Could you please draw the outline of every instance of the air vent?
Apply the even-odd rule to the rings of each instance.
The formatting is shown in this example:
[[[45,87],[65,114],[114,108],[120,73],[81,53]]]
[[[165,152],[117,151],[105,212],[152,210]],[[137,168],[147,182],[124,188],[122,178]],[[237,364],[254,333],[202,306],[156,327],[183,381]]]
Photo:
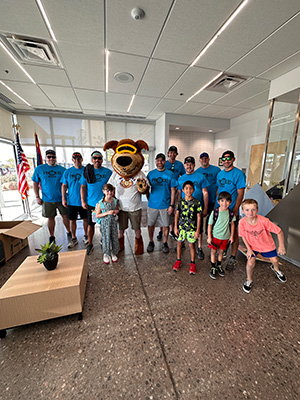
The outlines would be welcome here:
[[[142,116],[123,115],[119,114],[108,114],[107,112],[106,116],[109,117],[117,118],[128,119],[137,119],[141,120],[142,119],[146,119],[146,117]]]
[[[2,93],[0,91],[0,100],[1,100],[6,103],[9,104],[15,104],[15,102],[6,96]]]
[[[209,86],[204,90],[207,90],[224,93],[228,93],[249,79],[249,78],[246,77],[229,74],[223,74],[215,81]]]
[[[16,35],[0,35],[0,37],[7,47],[13,52],[21,62],[39,65],[56,66],[62,67],[58,57],[51,43],[43,39],[36,38],[32,38]]]
[[[51,113],[56,113],[54,114],[60,113],[77,114],[83,115],[82,114],[84,113],[80,111],[68,110],[51,109],[41,108],[32,108],[36,111]]]

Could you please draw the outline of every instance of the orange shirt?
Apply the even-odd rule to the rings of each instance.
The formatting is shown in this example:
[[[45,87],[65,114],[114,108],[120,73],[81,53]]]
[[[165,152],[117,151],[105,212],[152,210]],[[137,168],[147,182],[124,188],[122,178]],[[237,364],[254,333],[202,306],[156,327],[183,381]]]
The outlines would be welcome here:
[[[281,229],[267,218],[257,214],[257,225],[252,225],[247,222],[244,216],[239,222],[239,235],[245,238],[248,242],[251,247],[251,249],[260,252],[268,252],[276,249],[276,246],[270,232],[277,234],[281,232]]]

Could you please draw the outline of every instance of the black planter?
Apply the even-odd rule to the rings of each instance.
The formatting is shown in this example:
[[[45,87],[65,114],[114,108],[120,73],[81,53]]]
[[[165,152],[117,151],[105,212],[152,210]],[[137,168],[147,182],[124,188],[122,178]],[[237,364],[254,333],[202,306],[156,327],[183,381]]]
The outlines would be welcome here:
[[[58,254],[56,254],[56,256],[53,260],[47,261],[46,260],[43,264],[48,271],[53,270],[57,267],[58,259]]]

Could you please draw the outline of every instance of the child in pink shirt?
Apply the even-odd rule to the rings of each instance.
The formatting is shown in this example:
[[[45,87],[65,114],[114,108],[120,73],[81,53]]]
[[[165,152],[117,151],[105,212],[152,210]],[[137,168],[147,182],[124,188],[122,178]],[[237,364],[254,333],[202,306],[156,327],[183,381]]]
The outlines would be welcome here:
[[[284,236],[281,229],[267,218],[257,214],[258,212],[258,204],[256,200],[252,199],[246,199],[241,204],[243,212],[246,216],[239,221],[239,234],[242,238],[247,248],[247,262],[246,267],[247,279],[243,286],[243,290],[247,293],[250,292],[253,284],[252,277],[255,264],[256,256],[259,252],[264,258],[269,258],[271,263],[272,263],[271,268],[276,274],[277,278],[282,282],[286,282],[286,277],[279,269],[279,265],[277,255],[276,246],[270,232],[277,234],[279,244],[277,253],[282,255],[286,253],[284,243]]]

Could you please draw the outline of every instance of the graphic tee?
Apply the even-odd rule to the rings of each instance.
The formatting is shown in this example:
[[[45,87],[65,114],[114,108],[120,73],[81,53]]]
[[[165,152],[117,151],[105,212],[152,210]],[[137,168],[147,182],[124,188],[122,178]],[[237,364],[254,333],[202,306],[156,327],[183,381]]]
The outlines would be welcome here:
[[[177,186],[177,182],[174,176],[173,172],[165,169],[164,171],[159,171],[156,169],[149,172],[147,176],[151,189],[148,203],[148,207],[155,209],[167,209],[171,204],[171,188],[175,187]]]
[[[176,159],[174,163],[170,163],[167,159],[165,166],[165,169],[169,170],[174,173],[176,179],[177,181],[179,177],[185,174],[185,169],[183,163],[177,160]]]
[[[194,194],[193,192],[193,197],[200,201],[202,208],[204,207],[202,190],[203,188],[207,188],[209,185],[209,183],[204,175],[200,173],[195,171],[193,174],[185,174],[178,179],[178,189],[181,190],[185,181],[191,181],[194,183],[195,189]],[[182,199],[185,195],[182,191]]]
[[[83,175],[83,173],[84,167],[83,167],[79,169],[74,166],[65,171],[62,177],[61,182],[63,184],[67,185],[68,189],[67,194],[67,201],[68,205],[73,206],[81,206],[81,197],[80,193],[81,185],[80,180]]]
[[[32,176],[32,180],[37,183],[41,183],[42,199],[45,202],[62,202],[61,185],[61,179],[66,169],[60,165],[50,166],[47,164],[43,164],[36,167]]]
[[[102,167],[99,169],[94,168],[94,170],[96,181],[95,183],[87,183],[87,182],[83,175],[82,176],[79,183],[86,186],[86,192],[87,204],[92,207],[95,207],[100,198],[103,196],[103,191],[102,193],[103,185],[107,183],[109,178],[112,174],[111,170],[105,167]]]
[[[209,202],[215,203],[216,199],[217,183],[217,177],[218,173],[222,170],[218,167],[213,165],[210,165],[206,168],[200,167],[194,172],[198,172],[203,174],[206,178],[209,183],[209,186],[207,187],[209,199]]]
[[[275,243],[271,235],[271,232],[277,234],[281,232],[281,228],[272,222],[267,218],[261,215],[257,215],[257,225],[252,225],[248,223],[244,216],[239,222],[239,235],[245,238],[248,242],[252,250],[260,252],[268,252],[274,250],[276,247]]]
[[[231,194],[232,198],[232,201],[229,207],[232,210],[235,206],[238,194],[237,191],[239,189],[246,188],[246,177],[244,173],[239,168],[234,167],[233,169],[227,172],[223,170],[217,175],[217,179],[218,193],[225,191]]]
[[[186,200],[185,198],[182,199],[180,199],[177,205],[177,209],[175,209],[179,211],[179,217],[178,222],[179,230],[183,230],[187,232],[194,231],[196,231],[197,227],[197,216],[202,210],[201,206],[200,201],[194,198],[190,200]]]

